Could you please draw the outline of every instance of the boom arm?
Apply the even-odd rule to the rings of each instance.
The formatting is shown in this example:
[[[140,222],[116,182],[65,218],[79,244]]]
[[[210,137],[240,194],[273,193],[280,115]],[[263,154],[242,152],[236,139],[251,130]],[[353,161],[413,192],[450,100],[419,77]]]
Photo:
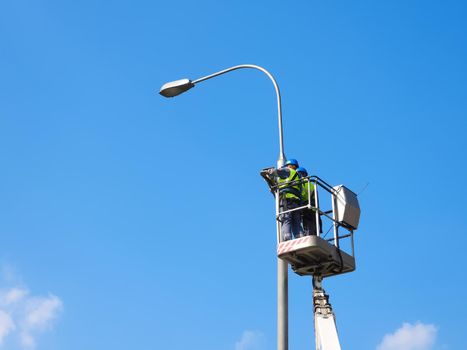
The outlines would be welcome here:
[[[329,302],[329,295],[327,295],[322,287],[322,279],[318,277],[313,277],[313,294],[314,316],[315,330],[316,346],[316,350],[341,350],[336,325],[335,316],[332,310],[332,306]]]

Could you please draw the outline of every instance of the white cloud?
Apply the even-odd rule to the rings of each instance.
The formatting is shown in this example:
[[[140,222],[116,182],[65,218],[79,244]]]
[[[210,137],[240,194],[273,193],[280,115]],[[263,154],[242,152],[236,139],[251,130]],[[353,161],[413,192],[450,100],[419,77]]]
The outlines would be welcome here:
[[[437,332],[437,327],[432,324],[424,324],[420,322],[414,323],[416,324],[405,323],[392,334],[386,334],[383,338],[382,342],[378,345],[377,350],[432,350],[436,340]]]
[[[61,300],[54,295],[50,295],[47,297],[39,297],[31,298],[27,301],[26,306],[25,326],[32,329],[45,329],[50,326],[52,321],[56,318],[58,313],[62,310],[63,305]]]
[[[253,331],[247,330],[245,331],[244,331],[240,340],[236,342],[235,346],[235,350],[258,350],[262,349],[264,342],[264,336],[261,332],[257,331]]]
[[[10,315],[4,311],[0,309],[0,346],[2,345],[5,338],[9,333],[15,329],[15,326],[13,321]]]
[[[63,303],[60,298],[52,294],[45,296],[41,296],[31,295],[28,289],[21,287],[23,284],[14,272],[13,268],[2,266],[2,274],[0,274],[0,282],[4,285],[0,290],[0,349],[3,349],[2,344],[7,337],[16,338],[16,343],[21,347],[27,349],[31,349],[36,347],[37,339],[39,335],[47,330],[51,329],[58,316],[63,309]]]
[[[9,305],[14,304],[22,300],[28,293],[29,292],[25,289],[21,288],[14,287],[16,288],[12,288],[5,291],[0,292],[0,305]]]

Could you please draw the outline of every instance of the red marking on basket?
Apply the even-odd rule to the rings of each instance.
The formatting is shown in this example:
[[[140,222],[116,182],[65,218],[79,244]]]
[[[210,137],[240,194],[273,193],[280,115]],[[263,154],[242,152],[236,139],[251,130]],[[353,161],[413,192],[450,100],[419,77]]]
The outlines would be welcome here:
[[[278,255],[280,255],[287,252],[291,250],[297,245],[302,243],[309,237],[302,237],[300,238],[291,240],[283,242],[278,245],[277,250]]]

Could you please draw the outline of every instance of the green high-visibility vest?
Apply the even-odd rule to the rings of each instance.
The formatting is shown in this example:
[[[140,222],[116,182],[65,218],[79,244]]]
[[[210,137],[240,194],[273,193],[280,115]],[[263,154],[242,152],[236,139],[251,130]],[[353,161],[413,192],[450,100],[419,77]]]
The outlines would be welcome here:
[[[302,186],[299,182],[290,186],[290,183],[299,179],[298,173],[294,169],[289,168],[289,176],[285,179],[278,176],[279,193],[285,198],[300,201],[301,197]]]
[[[313,197],[314,199],[314,185],[312,181],[308,182],[308,180],[304,179],[303,180],[301,191],[301,197],[302,203],[307,204],[308,204],[308,190],[310,190],[311,194],[311,205],[314,206]]]

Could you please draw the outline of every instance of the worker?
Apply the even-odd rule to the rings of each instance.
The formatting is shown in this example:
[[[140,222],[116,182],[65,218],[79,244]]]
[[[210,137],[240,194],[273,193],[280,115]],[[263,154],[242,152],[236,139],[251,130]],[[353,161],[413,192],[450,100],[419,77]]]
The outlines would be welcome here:
[[[290,159],[279,169],[275,169],[273,168],[268,170],[269,175],[272,176],[279,189],[279,198],[280,212],[291,210],[299,207],[301,203],[301,189],[302,185],[298,182],[299,176],[296,170],[299,166],[298,161],[294,159]],[[292,237],[297,238],[301,236],[301,215],[300,210],[294,210],[280,215],[279,221],[281,222],[281,231],[282,241],[286,241],[292,239]]]
[[[310,205],[314,206],[314,184],[308,180],[308,173],[306,169],[302,167],[298,167],[296,171],[301,179],[303,179],[301,190],[301,206]],[[316,235],[316,213],[312,209],[306,208],[301,211],[301,216],[303,228],[303,235]],[[308,194],[311,193],[311,196]]]
[[[315,184],[308,179],[308,171],[302,167],[297,168],[297,172],[301,179],[303,179],[302,185],[301,206],[309,204],[314,207],[315,205]],[[306,208],[301,211],[302,216],[303,234],[306,236],[312,235],[316,235],[316,212],[312,209]],[[321,216],[319,216],[319,233],[323,232],[322,227]],[[309,192],[310,190],[311,196],[307,196]]]

